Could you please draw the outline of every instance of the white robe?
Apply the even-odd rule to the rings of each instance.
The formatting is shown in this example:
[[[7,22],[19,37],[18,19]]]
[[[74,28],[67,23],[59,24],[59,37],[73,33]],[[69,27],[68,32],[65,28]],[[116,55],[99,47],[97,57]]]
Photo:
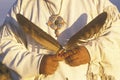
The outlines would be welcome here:
[[[46,24],[50,16],[50,14],[44,0],[18,0],[13,6],[8,14],[5,22],[3,26],[1,27],[0,32],[0,61],[1,61],[11,69],[11,73],[13,78],[15,78],[12,80],[120,80],[120,67],[119,69],[120,63],[120,22],[119,17],[120,19],[119,13],[115,6],[110,3],[109,0],[63,0],[62,8],[60,14],[60,16],[62,16],[66,23],[64,27],[61,30],[59,37],[57,38],[54,33],[54,30],[47,26]],[[45,75],[39,74],[40,63],[42,58],[44,54],[48,54],[52,52],[50,51],[45,49],[40,45],[37,43],[27,35],[28,49],[25,48],[25,46],[17,41],[12,30],[12,28],[16,27],[17,29],[18,24],[16,18],[16,14],[19,13],[23,14],[23,15],[37,25],[46,32],[54,38],[59,41],[60,44],[64,46],[72,35],[73,35],[99,14],[103,12],[104,11],[108,12],[108,17],[105,26],[101,30],[97,38],[91,40],[84,45],[88,49],[91,59],[90,63],[88,64],[81,65],[76,67],[72,67],[68,65],[63,61],[59,62],[59,66],[58,68],[53,75],[48,75],[47,77],[43,76]],[[56,14],[59,12],[61,0],[48,0],[51,2],[56,5],[54,6],[56,7],[52,6],[52,7]]]

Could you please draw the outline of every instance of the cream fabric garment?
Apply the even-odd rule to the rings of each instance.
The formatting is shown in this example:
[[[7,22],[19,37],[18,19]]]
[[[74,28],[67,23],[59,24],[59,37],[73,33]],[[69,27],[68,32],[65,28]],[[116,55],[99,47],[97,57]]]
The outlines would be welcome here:
[[[11,10],[6,19],[6,21],[0,31],[0,52],[1,52],[0,56],[0,60],[5,64],[11,69],[12,76],[14,77],[14,80],[120,80],[120,68],[117,66],[120,66],[120,49],[119,51],[120,45],[120,36],[119,38],[120,32],[120,26],[119,13],[116,8],[116,7],[111,4],[108,0],[63,0],[62,8],[60,14],[64,19],[66,23],[66,25],[61,29],[59,37],[57,38],[54,33],[54,30],[47,26],[46,24],[50,15],[49,11],[46,5],[44,0],[18,0]],[[14,31],[14,28],[18,28],[18,25],[16,21],[16,16],[14,16],[18,13],[22,14],[38,26],[57,40],[58,40],[60,44],[64,46],[72,35],[73,35],[89,22],[95,17],[99,14],[103,12],[103,10],[107,12],[109,16],[103,29],[102,28],[98,35],[99,37],[89,41],[88,43],[84,44],[88,50],[90,54],[91,58],[91,60],[90,64],[86,64],[75,67],[72,67],[68,65],[63,61],[60,62],[57,71],[52,75],[45,77],[44,76],[39,74],[40,62],[42,58],[43,54],[50,54],[51,52],[45,49],[41,46],[37,44],[37,43],[27,35],[28,49],[25,48],[25,46],[17,41],[12,30],[13,29]],[[60,8],[60,4],[61,0],[47,0],[49,1],[55,5],[55,8],[53,5],[52,7],[55,12],[58,13]]]

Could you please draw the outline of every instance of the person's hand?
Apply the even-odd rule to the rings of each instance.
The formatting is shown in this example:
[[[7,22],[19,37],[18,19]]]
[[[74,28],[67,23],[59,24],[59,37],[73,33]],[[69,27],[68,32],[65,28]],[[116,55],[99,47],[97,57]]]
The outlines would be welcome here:
[[[40,74],[50,75],[54,73],[56,70],[59,64],[58,62],[62,60],[64,60],[64,59],[67,55],[64,54],[64,52],[60,51],[60,52],[54,55],[44,55],[41,61],[40,68]],[[63,53],[64,55],[63,57],[62,55]]]
[[[69,50],[65,53],[70,55],[69,56],[65,58],[66,63],[70,65],[71,66],[78,66],[82,64],[85,64],[90,62],[90,58],[88,50],[83,46],[80,46],[75,48],[71,50]]]

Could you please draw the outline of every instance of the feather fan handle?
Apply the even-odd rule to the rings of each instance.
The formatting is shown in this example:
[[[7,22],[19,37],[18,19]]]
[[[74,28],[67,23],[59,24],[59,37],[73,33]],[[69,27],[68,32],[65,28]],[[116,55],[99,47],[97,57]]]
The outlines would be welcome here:
[[[71,49],[73,47],[77,46],[78,44],[85,43],[92,39],[95,39],[93,38],[95,34],[99,33],[100,29],[102,28],[105,22],[107,17],[107,13],[105,12],[104,12],[100,14],[89,23],[74,35],[71,37],[65,47],[65,49]]]

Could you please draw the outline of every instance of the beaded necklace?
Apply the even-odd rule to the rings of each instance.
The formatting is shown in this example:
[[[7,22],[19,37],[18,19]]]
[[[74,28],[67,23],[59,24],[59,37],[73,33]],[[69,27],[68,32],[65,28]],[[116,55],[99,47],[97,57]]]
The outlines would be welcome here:
[[[56,15],[55,12],[50,5],[50,3],[53,4],[47,0],[45,0],[46,4],[50,14],[50,16],[48,20],[47,25],[49,26],[54,30],[55,30],[56,37],[60,36],[59,35],[59,30],[65,25],[65,21],[64,20],[60,15],[61,10],[62,8],[63,0],[61,0],[60,8],[58,13]],[[55,6],[54,3],[53,6]]]

